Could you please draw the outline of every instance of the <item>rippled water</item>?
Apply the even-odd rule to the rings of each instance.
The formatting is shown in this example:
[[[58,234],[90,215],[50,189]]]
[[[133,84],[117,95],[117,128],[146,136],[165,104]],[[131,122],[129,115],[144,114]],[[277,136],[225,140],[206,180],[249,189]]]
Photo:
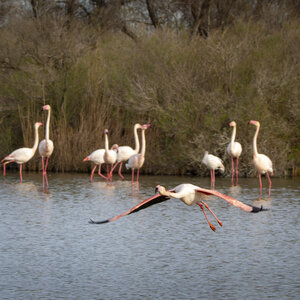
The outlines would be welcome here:
[[[128,176],[126,181],[115,181],[110,185],[98,179],[91,184],[88,174],[48,174],[49,188],[43,193],[41,174],[25,173],[21,185],[16,172],[0,178],[0,232],[1,236],[0,253],[1,270],[0,299],[268,299],[300,299],[300,251],[299,245],[300,191],[300,179],[273,179],[272,199],[259,199],[258,179],[240,179],[240,187],[230,188],[230,179],[216,178],[216,189],[249,204],[263,205],[271,210],[252,215],[229,205],[221,199],[213,198],[207,201],[214,212],[223,221],[223,227],[218,227],[216,232],[211,231],[199,207],[195,206],[189,207],[174,199],[156,205],[108,224],[98,225],[88,224],[89,218],[99,220],[116,216],[152,195],[157,184],[171,188],[185,181],[207,188],[211,185],[208,178],[168,177],[141,176],[139,191],[135,187],[132,192]],[[264,179],[264,196],[267,196],[267,183]]]

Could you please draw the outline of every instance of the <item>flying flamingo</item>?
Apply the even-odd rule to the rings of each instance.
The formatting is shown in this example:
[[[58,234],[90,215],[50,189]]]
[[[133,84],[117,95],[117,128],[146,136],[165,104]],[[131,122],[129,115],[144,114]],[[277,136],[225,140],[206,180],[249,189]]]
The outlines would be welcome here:
[[[216,156],[212,155],[213,154],[208,154],[208,151],[205,151],[205,153],[202,162],[203,163],[210,169],[211,179],[211,187],[214,188],[215,184],[215,170],[219,169],[222,173],[225,171],[225,168],[223,164],[221,159]]]
[[[261,174],[266,174],[268,178],[269,182],[269,198],[271,194],[271,185],[272,183],[270,177],[268,173],[269,172],[273,175],[272,161],[267,156],[263,154],[259,154],[257,150],[257,137],[259,132],[260,126],[260,122],[251,120],[249,123],[255,125],[256,127],[256,131],[253,140],[253,159],[254,165],[256,169],[259,173],[260,191],[260,197],[262,194],[262,187]]]
[[[128,169],[132,169],[132,185],[134,181],[134,170],[137,169],[137,184],[139,181],[138,182],[139,176],[139,171],[140,169],[143,165],[145,160],[146,142],[145,135],[145,131],[152,125],[148,124],[146,124],[142,126],[142,142],[141,153],[137,154],[135,154],[129,158],[127,165],[126,163],[126,168]]]
[[[34,144],[32,148],[20,148],[14,151],[3,159],[2,159],[0,163],[4,162],[3,165],[3,174],[5,177],[5,172],[6,164],[13,162],[15,162],[20,165],[20,180],[22,184],[22,164],[28,162],[34,155],[38,146],[38,142],[39,138],[38,133],[38,128],[43,124],[39,122],[38,122],[34,124],[35,132],[35,137]]]
[[[211,229],[214,231],[216,230],[215,226],[210,222],[205,212],[204,207],[207,208],[217,221],[221,227],[222,223],[215,215],[204,201],[208,196],[216,196],[223,199],[232,205],[237,207],[245,211],[254,213],[259,212],[265,210],[262,206],[260,208],[258,207],[247,205],[235,199],[214,190],[210,190],[199,187],[192,184],[180,184],[171,190],[167,191],[164,186],[157,185],[155,191],[155,195],[147,199],[135,206],[131,209],[117,216],[106,220],[100,221],[96,221],[90,220],[89,223],[94,224],[101,224],[111,222],[117,220],[122,217],[139,211],[148,207],[155,204],[165,201],[171,198],[179,199],[187,205],[191,205],[196,204],[200,206]]]
[[[238,183],[238,162],[242,151],[242,147],[240,143],[236,142],[235,143],[236,131],[236,123],[237,122],[233,121],[229,124],[229,126],[233,127],[232,135],[231,137],[231,141],[228,146],[227,149],[227,153],[231,156],[232,166],[232,184],[233,186],[234,171],[236,174],[236,186]],[[236,158],[236,170],[235,172],[234,162],[234,158]]]
[[[118,148],[117,159],[116,166],[115,164],[114,169],[120,162],[118,173],[121,178],[124,179],[124,177],[121,173],[122,165],[123,167],[123,162],[128,161],[131,156],[136,154],[139,152],[140,146],[137,130],[137,129],[141,129],[143,127],[138,123],[134,125],[134,133],[135,145],[135,149],[133,149],[129,146],[119,146]]]
[[[47,176],[47,169],[49,157],[50,157],[53,151],[54,147],[52,140],[49,139],[49,131],[50,121],[51,109],[50,105],[44,105],[43,108],[44,112],[46,109],[48,112],[45,131],[45,139],[44,139],[40,142],[38,150],[42,158],[43,178],[45,177],[47,185],[48,185]],[[44,164],[44,157],[46,157],[46,164]]]

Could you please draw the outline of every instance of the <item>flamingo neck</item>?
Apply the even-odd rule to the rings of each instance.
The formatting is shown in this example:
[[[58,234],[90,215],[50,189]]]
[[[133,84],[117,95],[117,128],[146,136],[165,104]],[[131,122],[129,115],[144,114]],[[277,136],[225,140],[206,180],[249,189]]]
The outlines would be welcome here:
[[[138,153],[140,149],[140,145],[137,131],[138,127],[139,126],[134,126],[134,132],[135,148],[135,152]]]
[[[109,145],[108,136],[109,135],[105,134],[105,152],[107,153],[109,150]]]
[[[257,126],[255,134],[253,140],[253,155],[256,156],[258,155],[257,146],[257,139],[260,127],[259,129],[259,126]]]
[[[236,135],[236,126],[233,126],[233,129],[231,139],[231,145],[230,146],[232,152],[233,148],[233,147]]]
[[[145,156],[146,146],[145,131],[146,130],[142,129],[142,140],[141,155],[144,156]]]
[[[49,108],[48,113],[46,124],[45,133],[45,138],[48,142],[49,138],[49,133],[50,121],[50,117],[51,111]]]
[[[160,192],[161,195],[166,196],[171,198],[175,198],[179,199],[182,198],[182,195],[179,193],[168,191],[164,190]]]
[[[35,152],[38,146],[39,135],[38,134],[38,127],[35,127],[35,137],[34,144],[32,148],[33,152]]]

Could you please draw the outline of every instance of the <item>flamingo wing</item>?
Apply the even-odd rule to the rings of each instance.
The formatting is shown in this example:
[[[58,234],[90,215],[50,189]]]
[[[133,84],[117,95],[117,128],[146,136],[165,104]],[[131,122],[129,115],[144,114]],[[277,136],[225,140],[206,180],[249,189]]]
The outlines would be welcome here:
[[[260,208],[255,206],[249,205],[247,205],[231,197],[214,190],[201,189],[197,188],[196,191],[206,195],[213,195],[223,199],[232,205],[237,207],[247,212],[257,213],[258,212],[266,210],[262,205]]]
[[[166,201],[166,200],[170,199],[169,197],[160,195],[161,194],[155,194],[155,195],[143,201],[135,206],[129,210],[115,217],[101,221],[95,221],[91,219],[89,222],[91,224],[101,224],[111,222],[117,220],[122,217],[139,211],[148,207],[155,204]]]

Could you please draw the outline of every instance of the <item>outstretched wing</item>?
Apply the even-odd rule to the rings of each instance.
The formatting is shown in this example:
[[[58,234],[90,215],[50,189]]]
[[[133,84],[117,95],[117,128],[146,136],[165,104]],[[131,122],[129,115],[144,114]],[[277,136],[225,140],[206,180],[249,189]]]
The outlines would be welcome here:
[[[161,194],[155,194],[155,195],[143,201],[129,210],[123,213],[118,216],[114,217],[113,218],[101,221],[96,221],[90,220],[89,223],[94,224],[101,224],[111,222],[116,220],[124,216],[137,212],[150,206],[167,200],[169,199],[169,197],[160,195]]]
[[[206,195],[213,195],[223,199],[232,205],[237,207],[247,212],[257,213],[258,212],[263,211],[268,209],[264,209],[262,205],[259,209],[259,207],[256,207],[251,205],[247,205],[231,197],[214,190],[200,189],[196,189],[196,191]]]

